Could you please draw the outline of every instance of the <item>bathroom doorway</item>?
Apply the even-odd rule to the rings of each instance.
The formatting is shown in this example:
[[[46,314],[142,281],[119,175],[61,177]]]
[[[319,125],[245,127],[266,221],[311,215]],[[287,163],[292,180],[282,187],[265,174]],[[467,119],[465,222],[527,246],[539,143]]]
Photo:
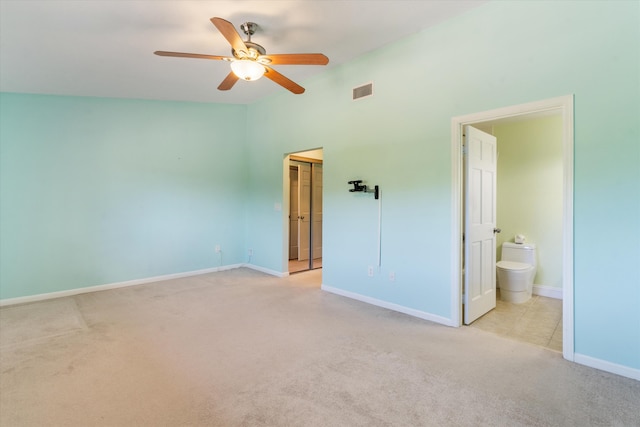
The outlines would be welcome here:
[[[322,149],[295,153],[288,155],[285,161],[288,165],[288,184],[285,189],[287,212],[287,270],[290,274],[322,268],[322,202],[323,168]]]
[[[569,360],[573,360],[573,207],[573,96],[566,96],[532,103],[452,118],[452,133],[453,209],[455,221],[452,236],[452,310],[454,326],[459,326],[464,323],[463,314],[464,310],[463,287],[466,264],[464,257],[464,241],[465,231],[464,214],[465,210],[464,201],[465,196],[463,159],[462,150],[464,127],[470,125],[483,131],[490,133],[502,125],[521,122],[547,116],[555,116],[561,119],[559,142],[562,153],[560,161],[562,170],[560,228],[558,257],[562,259],[559,275],[560,286],[534,288],[534,296],[530,303],[539,306],[559,306],[562,312],[560,325],[563,356]],[[491,263],[490,275],[495,276],[495,263]],[[518,307],[520,314],[513,315],[522,317],[522,310],[526,307]],[[500,228],[500,220],[498,216],[496,228]],[[512,236],[501,236],[503,241]],[[536,309],[532,306],[531,313]],[[536,167],[547,167],[543,165]]]

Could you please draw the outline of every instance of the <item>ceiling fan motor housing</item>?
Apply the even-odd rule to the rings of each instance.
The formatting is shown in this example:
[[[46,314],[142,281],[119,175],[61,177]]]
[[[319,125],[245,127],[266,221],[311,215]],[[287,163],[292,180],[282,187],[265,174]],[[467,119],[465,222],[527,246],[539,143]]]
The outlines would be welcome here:
[[[266,50],[261,45],[249,41],[245,41],[244,43],[248,49],[248,52],[242,52],[238,53],[235,49],[232,48],[232,54],[235,58],[240,59],[247,58],[255,60],[260,56],[266,54]]]
[[[240,27],[244,33],[248,36],[249,36],[249,41],[252,34],[253,35],[259,26],[256,23],[252,22],[246,22],[240,25]]]

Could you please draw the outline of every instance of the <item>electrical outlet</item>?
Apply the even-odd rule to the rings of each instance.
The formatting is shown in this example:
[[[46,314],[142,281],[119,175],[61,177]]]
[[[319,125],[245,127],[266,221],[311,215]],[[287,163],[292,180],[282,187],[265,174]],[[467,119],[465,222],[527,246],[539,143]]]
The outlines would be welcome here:
[[[372,266],[369,266],[368,269],[368,275],[369,277],[373,277],[374,275],[374,270]]]
[[[395,271],[394,273],[393,271],[389,273],[389,280],[393,282],[394,280],[395,282]]]
[[[248,254],[249,256],[253,256],[253,249],[248,249]]]
[[[221,251],[221,247],[220,245],[216,245],[215,248],[215,253],[220,253]]]

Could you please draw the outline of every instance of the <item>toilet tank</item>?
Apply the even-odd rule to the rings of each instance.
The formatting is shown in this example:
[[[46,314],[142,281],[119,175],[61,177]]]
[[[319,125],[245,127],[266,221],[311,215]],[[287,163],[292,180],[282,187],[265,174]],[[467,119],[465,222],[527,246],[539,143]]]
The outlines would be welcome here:
[[[512,261],[524,263],[535,266],[536,264],[536,249],[535,244],[532,243],[518,244],[507,242],[502,243],[501,256],[501,261]]]

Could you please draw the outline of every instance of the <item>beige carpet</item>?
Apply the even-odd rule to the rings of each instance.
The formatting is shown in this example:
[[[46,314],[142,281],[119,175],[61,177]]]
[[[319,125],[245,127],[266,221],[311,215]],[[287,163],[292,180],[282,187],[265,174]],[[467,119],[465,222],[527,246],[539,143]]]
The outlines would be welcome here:
[[[320,291],[320,270],[278,279],[245,268],[217,273],[0,309],[0,427],[12,426],[576,426],[640,426],[640,382],[564,361],[559,353],[471,328],[449,328]]]

